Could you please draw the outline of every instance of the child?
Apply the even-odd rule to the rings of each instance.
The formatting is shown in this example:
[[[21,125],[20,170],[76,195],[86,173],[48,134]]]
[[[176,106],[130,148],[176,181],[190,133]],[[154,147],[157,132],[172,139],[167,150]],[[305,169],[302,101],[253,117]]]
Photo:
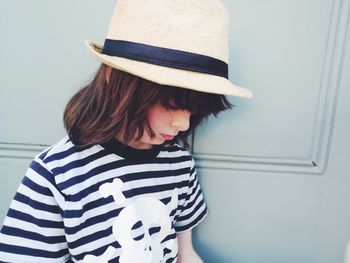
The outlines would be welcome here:
[[[65,108],[64,121],[68,135],[58,143],[38,155],[31,164],[11,204],[0,235],[0,262],[118,262],[127,263],[184,262],[202,262],[192,247],[191,230],[203,220],[207,211],[191,155],[176,142],[187,144],[187,139],[195,127],[204,119],[232,107],[224,95],[251,97],[251,92],[229,83],[227,64],[228,59],[227,12],[223,5],[216,0],[118,0],[103,48],[93,43],[87,42],[88,47],[103,63],[92,81],[71,99]]]

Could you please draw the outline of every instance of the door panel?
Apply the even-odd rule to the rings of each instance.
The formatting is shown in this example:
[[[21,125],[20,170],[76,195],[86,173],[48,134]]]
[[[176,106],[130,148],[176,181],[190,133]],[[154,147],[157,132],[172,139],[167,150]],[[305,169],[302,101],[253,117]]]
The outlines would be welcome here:
[[[307,263],[313,262],[342,263],[346,243],[350,236],[350,175],[350,107],[348,102],[350,81],[349,1],[225,1],[232,15],[231,62],[230,76],[237,84],[251,88],[254,94],[253,100],[243,101],[232,98],[231,102],[237,106],[234,110],[220,115],[219,119],[212,119],[195,133],[193,151],[197,161],[203,187],[209,206],[209,218],[196,230],[197,246],[207,262],[268,263],[274,262]]]

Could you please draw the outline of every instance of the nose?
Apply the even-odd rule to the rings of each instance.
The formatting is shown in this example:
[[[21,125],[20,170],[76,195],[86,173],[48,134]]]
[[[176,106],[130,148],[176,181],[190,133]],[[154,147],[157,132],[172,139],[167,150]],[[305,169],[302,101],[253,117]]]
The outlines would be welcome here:
[[[181,131],[185,131],[189,129],[190,123],[190,119],[191,113],[187,110],[176,110],[171,113],[172,118],[171,122],[171,126],[176,128],[177,130]]]

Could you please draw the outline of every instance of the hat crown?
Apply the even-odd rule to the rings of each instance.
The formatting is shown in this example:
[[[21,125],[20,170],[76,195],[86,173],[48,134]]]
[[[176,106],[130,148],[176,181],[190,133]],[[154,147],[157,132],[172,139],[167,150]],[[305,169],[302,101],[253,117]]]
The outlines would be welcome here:
[[[229,21],[229,13],[225,6],[218,0],[117,0],[104,44],[103,46],[89,41],[85,41],[89,51],[101,61],[110,66],[156,83],[203,92],[224,95],[230,95],[248,98],[252,97],[252,92],[229,81],[228,67],[229,47],[228,31]]]
[[[106,38],[114,40],[125,40],[160,47],[184,51],[209,56],[227,62],[229,54],[228,45],[228,12],[226,8],[220,1],[214,0],[118,0],[114,10]]]

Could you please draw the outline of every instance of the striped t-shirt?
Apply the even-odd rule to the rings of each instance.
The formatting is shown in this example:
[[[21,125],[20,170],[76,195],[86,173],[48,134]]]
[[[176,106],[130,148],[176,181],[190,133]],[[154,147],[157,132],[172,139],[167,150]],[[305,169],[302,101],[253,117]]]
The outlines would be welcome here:
[[[131,263],[176,262],[178,251],[176,233],[192,229],[206,216],[207,210],[197,177],[193,159],[189,153],[178,145],[168,146],[158,146],[148,150],[137,150],[115,141],[84,148],[77,148],[67,137],[36,157],[32,162],[12,202],[0,234],[0,262],[46,262],[82,262],[86,263],[113,262]]]

